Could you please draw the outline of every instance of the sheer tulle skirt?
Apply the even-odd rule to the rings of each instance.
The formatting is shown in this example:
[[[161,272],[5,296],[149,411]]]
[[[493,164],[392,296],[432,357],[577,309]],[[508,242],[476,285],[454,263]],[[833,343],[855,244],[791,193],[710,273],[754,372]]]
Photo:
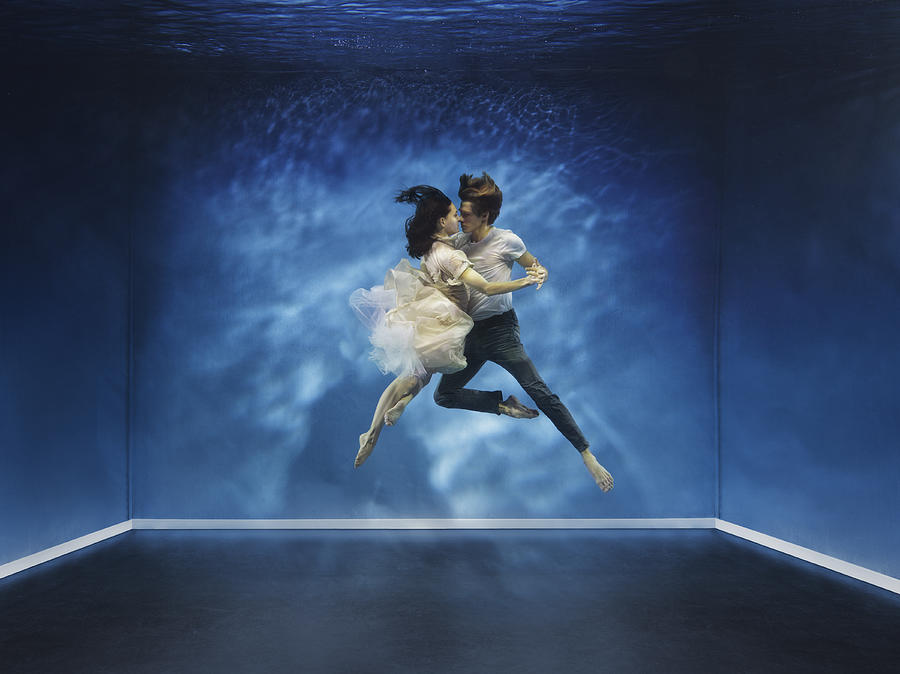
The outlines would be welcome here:
[[[350,298],[350,305],[370,331],[370,340],[373,346],[370,356],[382,372],[398,375],[414,374],[421,377],[430,373],[452,373],[465,368],[464,344],[466,336],[473,326],[472,319],[429,282],[426,275],[404,260],[387,272],[383,285],[354,291]]]

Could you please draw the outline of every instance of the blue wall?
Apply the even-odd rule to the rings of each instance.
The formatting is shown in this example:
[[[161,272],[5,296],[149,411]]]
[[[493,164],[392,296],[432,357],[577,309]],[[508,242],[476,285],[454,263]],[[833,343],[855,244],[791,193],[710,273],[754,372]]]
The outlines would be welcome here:
[[[140,181],[144,193],[136,227],[134,493],[136,517],[571,516],[711,516],[715,507],[712,362],[715,252],[714,203],[701,104],[675,102],[663,92],[525,82],[469,82],[462,78],[401,76],[332,79],[251,75],[226,80],[207,75],[160,83],[169,94],[148,106],[143,121],[151,167]],[[513,228],[553,274],[546,288],[516,297],[524,341],[545,378],[570,407],[598,454],[618,479],[616,491],[605,496],[592,483],[577,454],[545,419],[523,422],[434,406],[429,388],[412,404],[399,425],[385,431],[373,458],[357,472],[352,468],[359,434],[367,428],[379,394],[388,381],[368,359],[368,336],[346,304],[353,288],[381,283],[385,270],[404,256],[403,222],[409,212],[391,198],[403,186],[429,181],[454,195],[460,172],[491,171],[506,195],[498,226]],[[490,364],[474,383],[521,394],[506,372]]]
[[[843,42],[825,40],[814,72],[786,64],[771,76],[733,92],[724,193],[721,307],[721,518],[900,578],[900,420],[896,396],[900,367],[900,250],[900,102],[895,79],[885,70],[870,67],[851,79],[836,77],[852,54]],[[875,54],[888,48],[873,32],[870,48]]]
[[[6,77],[2,180],[4,212],[0,244],[0,428],[0,564],[128,519],[126,415],[128,339],[128,232],[130,205],[128,170],[130,151],[127,96],[121,94],[123,81],[105,70],[86,78],[57,64],[53,73],[34,66],[22,77]]]

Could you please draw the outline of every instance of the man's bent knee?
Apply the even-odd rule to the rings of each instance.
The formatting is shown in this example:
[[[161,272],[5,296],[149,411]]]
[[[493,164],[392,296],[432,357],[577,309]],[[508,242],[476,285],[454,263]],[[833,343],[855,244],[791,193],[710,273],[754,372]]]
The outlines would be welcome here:
[[[439,386],[435,391],[433,395],[434,402],[438,405],[442,407],[452,408],[455,397],[451,392],[442,391]]]

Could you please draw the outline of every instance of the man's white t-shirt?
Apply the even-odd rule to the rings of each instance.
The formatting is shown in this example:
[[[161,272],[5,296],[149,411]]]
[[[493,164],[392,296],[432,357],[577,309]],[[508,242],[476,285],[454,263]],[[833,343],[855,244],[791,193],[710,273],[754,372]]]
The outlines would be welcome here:
[[[522,240],[510,230],[493,227],[485,238],[477,242],[472,242],[468,233],[458,233],[452,238],[454,247],[465,252],[475,271],[491,282],[505,282],[510,280],[513,265],[527,250]],[[468,313],[476,321],[507,312],[512,309],[512,293],[489,296],[469,287],[469,298]]]

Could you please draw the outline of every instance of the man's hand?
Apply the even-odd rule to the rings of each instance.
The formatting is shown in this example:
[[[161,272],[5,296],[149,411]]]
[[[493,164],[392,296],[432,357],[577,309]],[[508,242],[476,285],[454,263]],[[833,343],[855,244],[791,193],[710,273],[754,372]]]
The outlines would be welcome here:
[[[540,289],[544,282],[547,280],[548,274],[547,270],[535,259],[532,265],[526,268],[527,274],[538,282],[536,289]]]

